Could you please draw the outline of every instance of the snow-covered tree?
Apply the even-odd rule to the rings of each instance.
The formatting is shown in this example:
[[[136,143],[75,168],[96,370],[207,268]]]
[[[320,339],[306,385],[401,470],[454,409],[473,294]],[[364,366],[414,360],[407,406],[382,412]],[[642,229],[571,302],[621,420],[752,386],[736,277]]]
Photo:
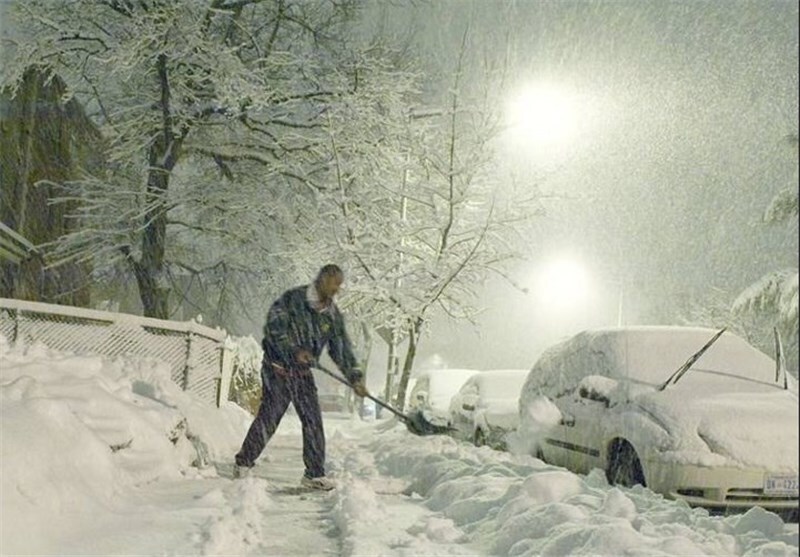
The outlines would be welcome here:
[[[345,263],[348,280],[344,306],[360,325],[354,331],[392,331],[408,345],[402,373],[407,378],[427,322],[435,310],[470,319],[475,289],[490,271],[499,271],[516,250],[511,244],[516,223],[539,213],[533,189],[518,195],[494,166],[491,141],[499,129],[497,109],[504,68],[483,53],[469,52],[469,33],[465,31],[457,60],[422,84],[408,51],[397,52],[379,36],[366,39],[351,31],[358,18],[358,1],[154,0],[35,0],[13,4],[20,33],[14,62],[4,68],[3,83],[12,87],[30,64],[63,76],[71,95],[79,97],[99,126],[108,146],[106,171],[64,183],[61,201],[81,200],[80,229],[57,242],[52,257],[57,262],[92,258],[97,277],[112,285],[134,276],[145,315],[164,318],[205,314],[208,322],[226,326],[249,309],[261,310],[284,288],[308,278],[325,262]],[[446,93],[434,93],[445,79]]]
[[[762,314],[769,316],[774,326],[781,331],[786,341],[788,356],[787,360],[796,373],[798,358],[798,268],[786,268],[767,273],[740,293],[733,304],[733,312],[738,313]],[[781,224],[798,219],[798,195],[797,184],[792,188],[783,189],[774,197],[764,214],[763,221],[768,224]],[[798,136],[794,134],[786,138],[796,151],[798,147]]]
[[[27,67],[34,65],[64,77],[71,95],[79,96],[100,126],[108,145],[106,172],[65,183],[61,201],[81,199],[80,230],[61,239],[54,252],[55,262],[92,258],[99,274],[123,263],[135,277],[144,315],[167,318],[199,288],[197,299],[214,299],[218,307],[226,297],[243,296],[238,285],[263,282],[278,267],[286,277],[307,269],[307,261],[297,253],[297,244],[304,239],[303,221],[313,220],[314,197],[327,190],[328,135],[321,132],[328,110],[337,103],[345,104],[367,71],[357,65],[370,58],[360,57],[357,46],[346,42],[346,27],[356,15],[356,1],[302,1],[210,0],[142,1],[37,0],[15,3],[13,11],[19,29],[14,61],[5,68],[3,82],[14,87]],[[358,115],[344,124],[359,127]]]
[[[492,141],[500,130],[497,95],[502,83],[503,66],[488,64],[479,68],[482,79],[469,80],[467,76],[477,68],[468,66],[469,36],[466,31],[445,95],[426,98],[424,107],[408,107],[407,99],[395,97],[397,102],[381,105],[382,110],[404,115],[403,129],[387,130],[378,118],[374,125],[358,131],[363,142],[382,144],[384,157],[373,162],[338,145],[342,137],[331,133],[335,178],[340,190],[328,198],[335,209],[330,214],[337,249],[344,251],[353,268],[347,281],[353,310],[381,333],[389,345],[391,368],[395,349],[403,341],[406,351],[397,386],[389,377],[385,397],[396,397],[395,404],[402,407],[405,391],[421,338],[434,311],[442,311],[460,320],[473,317],[476,287],[492,272],[502,272],[503,266],[519,252],[514,244],[515,226],[539,214],[535,191],[510,192],[511,186],[494,163]],[[346,113],[331,113],[332,118],[348,117]],[[342,143],[356,147],[357,142],[350,138]],[[348,165],[348,161],[359,160],[359,166]]]

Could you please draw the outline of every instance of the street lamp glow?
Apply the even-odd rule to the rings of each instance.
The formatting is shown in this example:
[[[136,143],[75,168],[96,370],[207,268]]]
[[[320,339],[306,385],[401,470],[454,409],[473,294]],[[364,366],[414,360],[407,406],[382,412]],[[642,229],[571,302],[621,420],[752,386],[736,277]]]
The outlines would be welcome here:
[[[577,128],[577,107],[572,94],[565,88],[550,84],[539,84],[525,89],[518,93],[509,104],[507,117],[510,128],[519,141],[536,146],[551,146],[565,143],[574,136]]]
[[[543,301],[552,306],[563,309],[585,303],[589,293],[589,282],[587,274],[583,266],[573,260],[567,259],[558,259],[552,261],[544,266],[539,275],[538,286],[538,292]]]

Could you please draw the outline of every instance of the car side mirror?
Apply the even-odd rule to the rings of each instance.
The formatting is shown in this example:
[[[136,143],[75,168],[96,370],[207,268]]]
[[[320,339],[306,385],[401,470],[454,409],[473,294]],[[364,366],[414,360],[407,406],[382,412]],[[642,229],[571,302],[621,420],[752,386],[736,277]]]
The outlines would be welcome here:
[[[603,403],[607,409],[610,405],[610,398],[604,394],[588,388],[582,386],[579,391],[579,396],[584,399]]]
[[[619,384],[617,380],[608,377],[596,375],[590,375],[583,378],[578,387],[578,396],[582,399],[602,403],[607,407],[611,407],[611,402],[614,392],[618,390]]]

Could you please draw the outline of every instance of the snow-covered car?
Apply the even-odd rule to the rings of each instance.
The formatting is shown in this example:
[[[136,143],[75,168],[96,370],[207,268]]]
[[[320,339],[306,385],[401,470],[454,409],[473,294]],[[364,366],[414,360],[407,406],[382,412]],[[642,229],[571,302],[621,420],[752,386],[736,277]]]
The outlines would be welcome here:
[[[611,483],[628,486],[641,484],[669,498],[682,499],[691,505],[732,510],[754,506],[797,514],[798,501],[798,382],[771,358],[730,332],[684,327],[629,327],[585,331],[545,351],[530,371],[520,395],[520,423],[517,434],[526,441],[528,450],[546,461],[583,474],[596,467],[605,471]]]
[[[449,424],[452,429],[451,434],[455,437],[473,442],[477,446],[487,445],[501,450],[506,447],[506,435],[517,428],[519,414],[518,409],[520,392],[529,370],[511,369],[483,371],[470,377],[452,398],[449,407]]]
[[[432,370],[424,370],[416,379],[408,400],[408,412],[419,412],[423,418],[433,425],[442,427],[447,426],[449,406],[452,397],[470,377],[479,372],[478,370],[468,369],[436,369]]]

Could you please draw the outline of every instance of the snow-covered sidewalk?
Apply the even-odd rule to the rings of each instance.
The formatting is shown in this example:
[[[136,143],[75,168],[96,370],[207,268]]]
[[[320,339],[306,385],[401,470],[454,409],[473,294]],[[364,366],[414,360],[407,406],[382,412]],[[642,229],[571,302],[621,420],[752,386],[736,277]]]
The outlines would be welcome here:
[[[641,488],[621,489],[609,486],[600,470],[582,477],[530,457],[480,448],[442,436],[416,437],[395,421],[363,422],[352,415],[325,414],[329,474],[339,483],[333,492],[303,492],[297,489],[302,469],[300,426],[296,416],[289,412],[250,478],[230,479],[232,460],[251,418],[232,403],[216,410],[193,399],[170,382],[168,369],[156,362],[116,360],[53,352],[41,346],[9,346],[0,336],[0,463],[0,555],[77,555],[367,555],[396,556],[439,555],[798,555],[798,524],[784,524],[778,516],[757,508],[739,516],[717,517]],[[197,453],[209,454],[205,464]]]

